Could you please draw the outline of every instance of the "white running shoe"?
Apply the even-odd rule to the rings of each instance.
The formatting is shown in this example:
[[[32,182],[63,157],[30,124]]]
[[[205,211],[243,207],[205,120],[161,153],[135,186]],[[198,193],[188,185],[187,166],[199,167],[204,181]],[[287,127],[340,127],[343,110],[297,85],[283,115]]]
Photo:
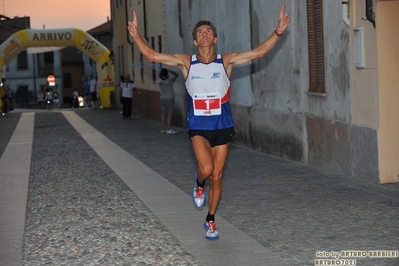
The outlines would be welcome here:
[[[211,240],[220,238],[216,227],[213,221],[206,222],[205,220],[204,224],[204,228],[207,232],[206,233],[206,238]]]
[[[204,188],[198,186],[197,183],[197,175],[196,173],[194,180],[195,183],[192,191],[192,195],[193,201],[196,206],[196,207],[200,208],[204,206],[206,202],[206,192]]]
[[[172,129],[170,129],[166,131],[166,134],[176,134],[177,132]]]

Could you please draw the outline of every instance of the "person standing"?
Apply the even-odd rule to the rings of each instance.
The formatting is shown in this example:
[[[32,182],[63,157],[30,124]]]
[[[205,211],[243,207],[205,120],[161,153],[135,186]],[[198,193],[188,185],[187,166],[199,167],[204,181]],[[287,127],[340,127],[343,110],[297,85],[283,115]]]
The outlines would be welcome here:
[[[79,96],[78,91],[76,87],[74,87],[73,96],[72,109],[75,109],[75,107],[78,108],[79,106],[79,102],[78,98]]]
[[[132,106],[133,92],[135,88],[135,83],[131,80],[129,75],[126,75],[124,79],[120,82],[122,98],[122,111],[123,119],[131,118],[132,110]]]
[[[90,85],[90,81],[89,81],[87,76],[85,76],[83,82],[82,86],[85,99],[86,103],[86,107],[87,109],[91,109],[92,107],[91,100]]]
[[[194,44],[197,48],[197,54],[190,55],[186,54],[169,54],[157,52],[144,41],[139,33],[136,13],[133,10],[133,20],[128,23],[128,30],[139,50],[149,61],[166,65],[179,67],[182,72],[188,95],[187,129],[198,165],[197,172],[194,177],[194,186],[192,192],[193,201],[197,207],[203,207],[206,201],[206,194],[204,188],[206,179],[210,179],[209,202],[209,210],[202,227],[206,230],[206,239],[218,239],[219,235],[215,223],[215,215],[222,192],[222,174],[227,156],[230,139],[235,135],[233,119],[229,105],[230,85],[230,77],[234,66],[240,65],[262,57],[272,49],[274,45],[284,33],[290,21],[288,14],[284,14],[284,4],[279,13],[278,25],[270,36],[257,47],[251,50],[240,52],[232,52],[221,54],[215,53],[215,45],[217,41],[217,32],[215,26],[209,21],[199,21],[194,27],[192,33]]]
[[[48,82],[45,87],[45,100],[47,108],[49,111],[52,108],[53,104],[53,93],[52,89],[49,85]]]
[[[99,107],[102,108],[101,105],[101,100],[100,89],[100,85],[98,81],[98,77],[96,74],[95,78],[96,86],[95,85],[96,95],[96,101],[95,105],[97,109]]]
[[[159,87],[160,91],[161,115],[161,133],[172,134],[178,133],[171,128],[171,123],[174,111],[174,89],[173,87],[174,83],[178,77],[178,73],[171,70],[165,69],[167,68],[162,68],[160,74],[160,78],[158,82]],[[165,132],[165,117],[166,119],[166,126],[167,128]],[[169,71],[172,75],[174,76],[169,76]]]
[[[38,104],[41,109],[45,108],[44,107],[44,86],[45,85],[41,86],[39,91],[37,95],[38,99]]]
[[[1,111],[3,116],[7,116],[9,115],[10,105],[10,100],[6,89],[7,87],[6,81],[5,78],[2,78],[0,86],[0,91]]]
[[[91,108],[96,108],[96,94],[97,90],[96,89],[97,85],[97,81],[94,78],[93,74],[91,74],[90,77],[90,92],[91,104]]]
[[[59,97],[58,86],[55,86],[53,92],[53,107],[56,109],[60,108],[59,107]]]
[[[14,110],[13,103],[13,99],[11,87],[7,85],[5,89],[6,89],[6,91],[9,101],[9,111],[13,111]]]

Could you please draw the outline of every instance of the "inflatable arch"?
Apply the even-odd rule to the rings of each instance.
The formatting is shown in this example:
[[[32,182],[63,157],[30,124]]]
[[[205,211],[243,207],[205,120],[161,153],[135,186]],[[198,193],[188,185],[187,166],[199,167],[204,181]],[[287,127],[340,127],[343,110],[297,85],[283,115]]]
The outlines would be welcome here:
[[[17,32],[8,38],[0,47],[0,78],[5,77],[5,72],[6,64],[22,51],[29,47],[53,47],[74,46],[92,59],[96,64],[98,79],[100,86],[100,95],[102,102],[102,106],[106,108],[111,106],[109,92],[114,90],[114,71],[112,62],[110,58],[110,51],[90,35],[84,31],[74,28],[66,28],[64,29],[45,29],[41,30],[31,29],[22,30]]]

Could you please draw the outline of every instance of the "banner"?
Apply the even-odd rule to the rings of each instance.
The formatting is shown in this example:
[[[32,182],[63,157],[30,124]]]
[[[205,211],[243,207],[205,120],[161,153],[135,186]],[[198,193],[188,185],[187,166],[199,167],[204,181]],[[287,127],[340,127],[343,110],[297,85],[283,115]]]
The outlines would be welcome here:
[[[45,29],[41,30],[35,29],[28,29],[19,31],[8,38],[5,42],[0,45],[0,78],[5,77],[5,65],[22,51],[27,49],[29,53],[39,53],[57,50],[69,46],[74,46],[89,57],[96,62],[98,75],[100,86],[100,94],[103,108],[113,107],[110,99],[109,94],[115,90],[113,65],[109,57],[110,53],[108,49],[89,34],[79,29],[71,28],[64,29]]]

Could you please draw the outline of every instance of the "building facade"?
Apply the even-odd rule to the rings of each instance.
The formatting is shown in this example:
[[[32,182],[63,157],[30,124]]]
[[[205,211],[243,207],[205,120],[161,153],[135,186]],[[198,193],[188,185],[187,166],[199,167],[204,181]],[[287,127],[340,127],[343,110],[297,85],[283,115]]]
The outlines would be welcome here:
[[[157,101],[159,94],[156,82],[160,66],[146,60],[124,35],[128,20],[132,19],[132,10],[136,12],[141,34],[156,51],[171,53],[195,53],[191,31],[198,20],[210,20],[216,25],[218,32],[217,53],[248,50],[256,47],[271,35],[277,25],[280,8],[284,3],[291,18],[290,26],[272,50],[265,56],[246,65],[236,67],[232,73],[230,102],[234,117],[236,130],[235,143],[246,146],[258,151],[309,164],[374,183],[399,182],[399,124],[396,119],[399,107],[395,102],[399,97],[399,55],[399,36],[394,28],[399,19],[394,15],[399,13],[399,1],[357,0],[331,1],[326,0],[274,1],[251,0],[189,1],[174,0],[162,1],[145,1],[115,0],[110,2],[115,9],[111,16],[120,22],[113,24],[114,43],[129,44],[128,53],[115,57],[115,65],[133,66],[139,101],[134,103],[137,110],[159,120],[159,105]],[[175,86],[177,114],[173,122],[177,125],[185,126],[186,110],[186,94],[183,80],[179,78]],[[121,73],[127,70],[120,67]]]

